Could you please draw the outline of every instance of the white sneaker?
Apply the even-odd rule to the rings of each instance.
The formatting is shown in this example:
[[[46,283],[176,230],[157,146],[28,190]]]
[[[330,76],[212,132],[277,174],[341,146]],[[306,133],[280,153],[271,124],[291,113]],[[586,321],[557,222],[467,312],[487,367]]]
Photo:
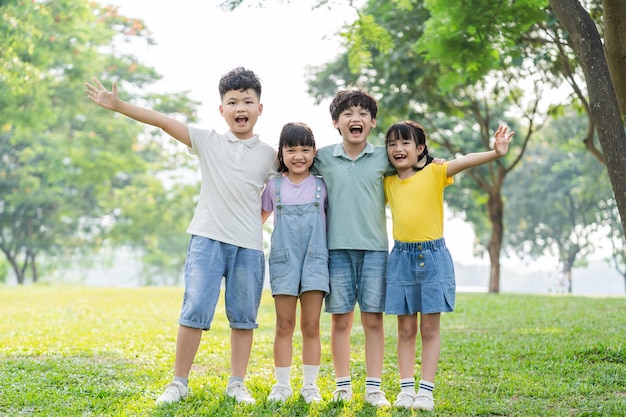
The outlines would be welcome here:
[[[413,406],[415,400],[415,396],[416,395],[405,392],[400,392],[397,397],[396,400],[393,405],[395,407],[409,409]]]
[[[303,398],[307,404],[313,403],[317,403],[322,402],[322,399],[319,388],[316,385],[310,384],[301,387],[300,393]]]
[[[162,404],[179,402],[187,397],[188,393],[188,388],[182,383],[178,381],[173,381],[167,384],[162,394],[157,398],[156,403],[158,405]]]
[[[231,383],[227,386],[226,393],[227,396],[235,399],[239,403],[254,405],[256,402],[249,393],[246,388],[242,382],[237,381]]]
[[[272,388],[270,393],[267,399],[268,402],[285,402],[292,394],[292,390],[290,386],[285,384],[280,383],[276,383]]]
[[[342,388],[338,388],[334,391],[333,392],[333,401],[336,402],[348,402],[351,400],[352,396],[352,392],[351,388],[343,387]]]
[[[434,402],[433,398],[427,395],[417,395],[412,406],[413,409],[429,411],[433,411],[434,407]]]
[[[366,393],[365,400],[367,403],[378,408],[390,406],[389,400],[387,400],[383,391],[376,389],[378,390],[372,390]]]

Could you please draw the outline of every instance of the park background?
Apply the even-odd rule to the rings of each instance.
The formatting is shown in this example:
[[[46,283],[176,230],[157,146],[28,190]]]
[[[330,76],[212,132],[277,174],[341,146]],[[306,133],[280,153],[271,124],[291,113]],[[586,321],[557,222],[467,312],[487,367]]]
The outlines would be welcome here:
[[[313,128],[319,146],[335,143],[341,138],[332,127],[328,110],[329,98],[313,97],[308,90],[313,67],[320,68],[345,53],[345,37],[338,34],[357,18],[357,9],[365,6],[365,2],[339,2],[313,9],[314,2],[292,2],[274,1],[262,2],[262,8],[255,2],[245,2],[230,12],[216,2],[193,0],[180,1],[174,8],[144,0],[103,1],[118,8],[119,15],[142,20],[148,30],[150,43],[139,37],[116,38],[116,48],[155,70],[161,76],[156,82],[144,83],[141,88],[153,94],[180,92],[198,105],[192,124],[224,130],[226,126],[218,112],[219,99],[216,86],[218,78],[230,68],[241,65],[253,69],[261,76],[264,87],[263,97],[264,111],[256,129],[263,140],[275,146],[280,129],[286,121],[305,121]],[[168,264],[170,279],[146,279],[145,257],[133,246],[116,245],[112,247],[102,246],[88,262],[76,261],[66,256],[54,266],[59,257],[51,256],[40,277],[46,282],[76,283],[95,286],[130,286],[168,284],[180,284],[180,269]],[[520,259],[514,249],[501,252],[502,269],[500,287],[501,292],[544,293],[567,292],[561,264],[553,251],[537,257]],[[447,210],[445,236],[455,261],[460,291],[487,291],[489,284],[489,257],[484,253],[475,253],[478,242],[473,225],[456,212]],[[588,236],[593,243],[583,262],[573,264],[571,293],[581,295],[609,295],[624,294],[625,280],[609,262],[610,245],[601,229]],[[175,175],[166,174],[159,178],[166,184],[182,181],[196,187],[199,176],[192,159]],[[563,88],[553,85],[544,100],[569,99]],[[177,240],[178,259],[182,258],[186,249],[184,239]],[[433,154],[451,158],[443,148],[434,148]],[[176,152],[185,153],[181,146],[167,143],[167,138],[163,141]],[[13,285],[18,280],[10,270],[6,282]],[[93,105],[85,97],[79,107]],[[522,140],[524,131],[517,133],[515,140]],[[161,256],[173,256],[171,252],[162,252]],[[182,220],[178,235],[186,225]],[[266,233],[267,239],[272,229],[268,226]],[[191,218],[191,212],[186,212],[187,220]]]
[[[266,112],[258,125],[261,138],[274,145],[282,122],[299,119],[312,125],[321,145],[339,138],[330,126],[325,95],[307,95],[308,65],[321,65],[342,55],[327,80],[347,79],[344,37],[334,37],[334,30],[354,18],[354,10],[341,8],[348,2],[330,2],[331,7],[310,11],[308,2],[263,1],[264,9],[251,0],[231,13],[216,7],[213,2],[184,0],[174,3],[119,0],[120,13],[145,20],[151,32],[145,32],[143,22],[118,15],[111,9],[97,10],[97,3],[77,0],[31,1],[1,1],[0,62],[0,228],[0,246],[25,267],[24,285],[16,285],[5,260],[0,259],[0,277],[11,283],[0,287],[0,416],[246,416],[410,416],[417,412],[368,408],[360,396],[344,407],[327,401],[314,408],[295,398],[279,409],[264,401],[271,386],[275,310],[268,290],[264,294],[247,383],[260,403],[254,408],[239,407],[222,395],[228,378],[228,325],[221,303],[211,332],[204,337],[192,371],[192,396],[184,403],[157,408],[153,401],[171,377],[181,296],[180,274],[188,237],[184,231],[191,217],[197,186],[196,165],[170,139],[97,108],[85,98],[83,83],[97,74],[106,83],[121,79],[121,91],[128,99],[155,106],[199,125],[226,128],[217,113],[217,78],[234,65],[253,67],[264,79]],[[480,217],[465,222],[460,201],[486,203],[483,190],[455,196],[455,190],[472,190],[462,177],[446,197],[457,214],[450,212],[445,232],[457,264],[460,291],[455,312],[442,318],[442,353],[437,380],[437,416],[626,416],[626,372],[624,280],[601,259],[608,255],[606,228],[620,223],[613,217],[595,220],[602,226],[589,235],[586,227],[574,228],[563,242],[589,237],[588,267],[574,266],[571,294],[558,284],[561,265],[554,255],[522,260],[503,250],[500,295],[485,294],[490,262],[472,251],[485,243]],[[567,113],[561,106],[554,114],[567,116],[559,127],[545,130],[522,160],[521,178],[507,175],[506,209],[515,215],[505,221],[505,239],[519,235],[520,218],[530,222],[522,202],[529,195],[542,203],[594,200],[609,204],[605,167],[591,158],[580,142],[588,120],[584,112]],[[467,11],[476,19],[513,29],[528,16],[506,8],[523,5],[543,12],[548,0],[527,0],[509,3],[475,0]],[[390,25],[407,31],[422,29],[423,1],[366,2],[382,8],[379,18],[409,19],[409,24]],[[386,315],[383,385],[390,399],[399,391],[395,355],[396,319]],[[330,316],[323,313],[321,321],[324,352],[319,384],[326,399],[335,385],[329,349]],[[438,119],[455,136],[484,148],[475,124],[468,127],[452,108]],[[353,377],[357,391],[362,392],[365,376],[362,329],[356,324],[353,333]],[[381,128],[397,117],[419,116],[399,110],[389,115],[395,95],[382,94]],[[397,54],[373,56],[372,64],[401,62],[412,54],[400,42]],[[129,50],[130,58],[112,57],[106,24],[114,22],[116,51]],[[597,204],[557,214],[554,225],[569,214],[606,213]],[[559,22],[538,20],[532,35],[547,35]],[[7,239],[12,233],[31,252],[14,252]],[[429,66],[413,55],[416,64],[394,68],[418,72]],[[497,118],[516,124],[521,115],[497,112]],[[582,2],[598,20],[598,0]],[[37,225],[34,235],[21,236],[19,226]],[[441,141],[432,153],[453,158]],[[557,174],[559,187],[538,191]],[[396,15],[393,9],[409,3],[416,9]],[[518,124],[516,141],[524,141],[524,123]],[[570,103],[571,95],[557,92],[560,101]],[[531,97],[542,92],[526,84]],[[294,370],[299,368],[299,356],[294,354]],[[300,382],[299,372],[294,371],[294,386]],[[428,0],[430,6],[449,0]],[[415,96],[422,91],[407,84]],[[297,352],[302,338],[294,337]],[[568,84],[558,76],[554,84]],[[411,103],[400,91],[401,102]],[[447,7],[448,13],[465,11]]]

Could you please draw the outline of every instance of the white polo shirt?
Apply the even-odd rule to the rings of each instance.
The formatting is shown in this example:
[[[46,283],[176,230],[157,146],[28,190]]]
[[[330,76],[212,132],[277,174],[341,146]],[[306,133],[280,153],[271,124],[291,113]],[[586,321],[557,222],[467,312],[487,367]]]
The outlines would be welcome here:
[[[205,130],[188,126],[192,145],[189,152],[199,157],[201,173],[201,186],[200,197],[192,220],[187,230],[188,233],[249,249],[263,250],[263,238],[261,214],[261,194],[265,184],[276,161],[276,149],[260,141],[258,135],[246,140],[239,140],[231,131],[221,134],[213,130]]]

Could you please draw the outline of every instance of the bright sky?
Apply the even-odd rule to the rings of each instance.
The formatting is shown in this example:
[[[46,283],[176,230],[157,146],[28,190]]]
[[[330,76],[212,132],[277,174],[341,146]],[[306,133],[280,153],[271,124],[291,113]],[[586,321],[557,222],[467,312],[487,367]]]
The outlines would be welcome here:
[[[288,4],[280,4],[276,1],[267,1],[263,9],[242,6],[233,12],[223,11],[217,5],[222,1],[180,0],[174,3],[149,0],[99,0],[103,3],[116,5],[123,16],[143,19],[158,45],[141,47],[133,51],[144,64],[154,67],[164,78],[152,88],[157,93],[190,91],[190,97],[203,103],[200,109],[198,126],[224,131],[228,128],[218,111],[220,102],[217,88],[220,77],[234,67],[243,66],[256,72],[262,80],[263,91],[261,99],[265,109],[255,128],[263,141],[276,146],[281,128],[286,122],[299,121],[307,123],[313,129],[318,147],[340,141],[340,136],[332,126],[327,101],[317,106],[306,92],[306,66],[311,65],[318,66],[330,61],[340,53],[340,39],[336,34],[343,24],[351,22],[356,12],[347,6],[334,5],[332,11],[325,8],[312,11],[313,1],[293,1]]]

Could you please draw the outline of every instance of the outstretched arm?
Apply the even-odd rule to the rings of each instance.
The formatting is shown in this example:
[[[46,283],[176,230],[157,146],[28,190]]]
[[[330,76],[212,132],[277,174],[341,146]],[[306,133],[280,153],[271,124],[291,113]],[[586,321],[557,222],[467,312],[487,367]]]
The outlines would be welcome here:
[[[191,148],[191,142],[188,131],[187,126],[175,119],[153,110],[132,105],[120,99],[117,90],[117,86],[114,81],[112,85],[112,91],[108,91],[99,80],[94,78],[94,84],[86,83],[86,91],[88,98],[102,107],[122,114],[140,122],[160,128],[174,138]]]
[[[504,125],[500,125],[496,131],[494,137],[495,137],[494,150],[485,152],[475,153],[471,153],[450,161],[447,167],[447,176],[451,177],[466,169],[493,161],[505,155],[508,151],[509,143],[514,133],[513,131],[508,132],[508,127]]]

